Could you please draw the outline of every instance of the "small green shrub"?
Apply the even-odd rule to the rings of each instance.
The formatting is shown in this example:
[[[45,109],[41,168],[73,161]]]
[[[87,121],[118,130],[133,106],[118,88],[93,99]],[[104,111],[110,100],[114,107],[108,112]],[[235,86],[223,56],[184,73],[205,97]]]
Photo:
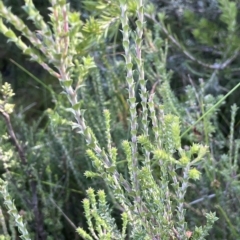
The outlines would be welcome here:
[[[225,218],[231,232],[231,238],[236,239],[240,233],[233,228],[239,224],[236,215],[229,217],[234,211],[233,204],[237,204],[238,184],[237,180],[239,141],[234,139],[234,128],[237,109],[233,104],[230,131],[230,140],[227,144],[217,126],[217,115],[221,103],[236,89],[238,85],[224,97],[208,93],[209,85],[219,71],[224,69],[237,57],[236,43],[236,5],[227,1],[218,1],[221,12],[220,20],[227,26],[227,35],[233,43],[224,56],[223,62],[211,64],[206,63],[191,54],[165,24],[167,15],[161,13],[157,14],[152,4],[143,4],[143,0],[133,1],[118,0],[109,2],[101,1],[84,1],[86,9],[94,13],[84,23],[80,18],[80,13],[71,10],[70,5],[64,0],[50,1],[50,23],[46,22],[31,0],[25,0],[24,10],[35,27],[35,31],[30,30],[21,18],[17,17],[0,0],[0,31],[33,61],[42,66],[49,74],[58,79],[63,92],[63,96],[58,96],[49,88],[55,103],[55,109],[48,109],[42,118],[30,127],[25,122],[21,114],[14,115],[10,98],[13,94],[9,84],[2,85],[1,114],[6,125],[3,129],[1,153],[4,157],[3,165],[4,175],[19,205],[27,209],[25,219],[30,223],[34,222],[35,226],[31,226],[30,237],[20,227],[20,232],[28,238],[55,239],[65,239],[62,235],[64,230],[69,237],[68,228],[63,226],[62,215],[81,238],[90,239],[206,239],[217,219],[212,210],[216,211]],[[188,58],[200,66],[214,71],[206,84],[202,80],[198,86],[187,86],[183,101],[177,97],[171,89],[170,80],[174,77],[168,67],[169,42],[165,39],[163,33]],[[209,24],[207,19],[198,20],[188,11],[184,11],[183,18],[194,26],[193,37],[202,44],[213,45],[216,36],[212,34],[217,27],[213,23],[208,33],[200,34]],[[108,50],[107,41],[113,40],[121,44],[119,48],[124,57],[105,57]],[[210,200],[209,191],[213,189],[216,204],[212,208],[208,202],[201,212],[197,207],[193,215],[193,205],[203,201],[205,194]],[[103,184],[104,191],[99,190],[96,195],[92,187],[88,189],[85,197],[84,191],[89,185],[98,188]],[[87,221],[75,225],[76,220],[81,214],[83,210]],[[107,199],[113,204],[116,218],[113,218]],[[73,209],[70,218],[64,213],[69,207],[69,203]],[[38,127],[44,117],[48,117],[43,128]],[[216,160],[226,147],[229,153]],[[221,229],[212,235],[217,240],[221,234]],[[6,22],[21,33],[23,38],[10,28]],[[83,208],[75,208],[83,197]],[[146,19],[153,23],[153,28],[147,26]],[[234,14],[230,14],[227,7],[228,2]],[[225,196],[226,191],[235,198],[231,199]],[[120,26],[122,34],[122,41],[118,32]],[[19,217],[14,215],[15,223]],[[118,47],[114,46],[114,55]],[[190,65],[186,66],[194,73]],[[14,130],[18,125],[21,130]],[[225,177],[220,182],[220,175]],[[227,182],[228,188],[222,187]],[[4,181],[2,185],[6,189]]]

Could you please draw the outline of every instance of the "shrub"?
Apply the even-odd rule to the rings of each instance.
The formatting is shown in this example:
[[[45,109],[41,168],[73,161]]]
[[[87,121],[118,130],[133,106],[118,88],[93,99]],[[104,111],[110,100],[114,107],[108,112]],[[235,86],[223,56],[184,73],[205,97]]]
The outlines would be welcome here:
[[[219,189],[218,175],[224,175],[226,183],[231,183],[229,193],[236,193],[237,182],[231,181],[231,176],[236,175],[239,142],[234,140],[234,124],[237,108],[233,104],[228,155],[221,157],[218,171],[213,170],[212,157],[207,146],[192,142],[204,142],[212,148],[213,137],[220,142],[221,134],[216,133],[217,109],[226,97],[207,94],[206,85],[201,82],[199,87],[187,87],[185,101],[180,101],[173,93],[170,86],[171,73],[168,69],[168,42],[162,37],[162,32],[190,59],[201,66],[218,71],[224,69],[234,60],[238,53],[234,47],[229,50],[229,58],[219,64],[206,64],[192,55],[171,32],[170,28],[165,26],[166,16],[162,13],[157,15],[152,4],[143,5],[143,1],[113,1],[106,3],[99,0],[96,8],[93,1],[84,1],[88,10],[94,9],[95,18],[91,17],[83,24],[78,13],[70,10],[70,6],[64,0],[50,1],[50,25],[45,21],[30,0],[26,0],[23,8],[36,28],[35,32],[29,29],[25,23],[0,1],[0,31],[33,61],[38,63],[50,74],[59,80],[65,97],[59,97],[50,89],[56,104],[56,110],[48,110],[45,114],[50,118],[46,128],[35,131],[39,127],[28,128],[22,119],[14,121],[21,123],[22,131],[21,141],[15,136],[10,117],[13,107],[10,102],[12,91],[8,84],[2,86],[1,112],[6,124],[6,129],[17,151],[12,153],[10,144],[5,141],[1,151],[5,159],[4,163],[5,179],[14,186],[24,190],[32,200],[28,209],[32,209],[35,220],[35,234],[42,239],[47,239],[45,227],[49,228],[50,237],[60,239],[62,226],[60,219],[60,212],[83,239],[205,239],[217,219],[214,213],[205,213],[206,225],[185,212],[198,200],[186,204],[186,198],[197,197],[189,186],[199,188],[212,184],[215,189],[220,212],[228,219],[221,205],[225,200],[224,192]],[[68,190],[66,197],[62,202],[56,191],[60,186],[59,179],[62,173],[66,174],[66,189],[72,184],[83,191],[85,187],[84,182],[76,163],[79,154],[84,154],[85,149],[93,168],[82,158],[84,165],[80,172],[85,171],[85,177],[103,179],[106,185],[105,189],[113,204],[121,213],[121,224],[113,218],[104,191],[99,190],[96,195],[92,188],[88,189],[83,205],[89,232],[82,227],[77,227],[61,210],[63,202],[67,203],[70,199]],[[93,50],[95,45],[103,45],[102,50],[106,51],[107,47],[104,42],[113,36],[118,37],[113,27],[117,29],[120,24],[122,32],[122,47],[124,58],[107,59]],[[221,19],[228,27],[229,36],[235,44],[236,34],[235,13],[231,18],[226,6],[229,1],[220,1]],[[203,19],[199,25],[195,21],[194,37],[203,44],[213,44],[207,34],[199,34],[207,20]],[[56,166],[56,161],[48,161],[55,157],[58,148],[65,158],[59,170]],[[16,185],[9,169],[21,170],[21,177]],[[8,27],[5,21],[7,21],[24,36],[24,40]],[[236,238],[239,234],[231,224],[234,220],[227,220],[232,231],[232,236]],[[154,23],[153,29],[146,27],[145,17]],[[50,191],[43,184],[43,179],[48,179]],[[192,16],[187,10],[184,15],[188,21]],[[73,114],[73,122],[64,110]],[[75,156],[71,154],[77,146],[79,150]],[[230,204],[226,209],[229,215],[232,210]],[[72,142],[72,138],[80,139],[80,143]],[[9,161],[18,157],[22,162]],[[201,175],[200,169],[205,176],[197,183]],[[230,4],[234,14],[236,5]],[[27,201],[19,194],[22,203]],[[56,208],[48,207],[50,201]],[[15,220],[18,224],[18,216],[14,215]],[[197,111],[188,110],[193,106]],[[184,130],[182,136],[180,122]],[[189,132],[194,124],[194,132]],[[47,151],[41,147],[48,145]],[[70,169],[74,176],[70,179]],[[70,134],[69,125],[74,131]],[[97,15],[100,8],[102,16]],[[27,182],[29,190],[24,189]],[[118,76],[110,71],[119,72]],[[4,181],[1,186],[6,190]],[[147,84],[146,76],[151,80]],[[126,86],[127,95],[123,90]],[[93,186],[98,181],[92,181]],[[221,152],[220,145],[217,153]],[[44,133],[47,128],[49,134]],[[101,76],[106,73],[106,78]],[[200,227],[194,225],[204,225]]]

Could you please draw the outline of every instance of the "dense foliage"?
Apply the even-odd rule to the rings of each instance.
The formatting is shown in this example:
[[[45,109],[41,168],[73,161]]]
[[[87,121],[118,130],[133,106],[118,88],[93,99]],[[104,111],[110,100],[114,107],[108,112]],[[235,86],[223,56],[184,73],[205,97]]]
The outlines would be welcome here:
[[[239,2],[227,0],[166,1],[116,0],[111,1],[99,0],[71,1],[67,5],[65,0],[34,1],[26,0],[22,3],[4,0],[0,2],[1,66],[2,76],[0,106],[1,175],[0,190],[10,215],[2,205],[0,210],[1,234],[0,239],[17,239],[21,235],[23,239],[224,239],[240,239],[239,156],[240,141],[238,128],[239,122],[238,110],[239,42]]]

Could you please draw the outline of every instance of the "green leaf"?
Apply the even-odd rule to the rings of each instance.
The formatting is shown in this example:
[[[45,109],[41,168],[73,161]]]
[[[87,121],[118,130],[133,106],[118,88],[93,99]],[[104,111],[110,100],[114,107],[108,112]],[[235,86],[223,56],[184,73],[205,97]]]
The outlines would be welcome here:
[[[78,110],[82,108],[81,107],[83,103],[84,102],[80,101],[79,102],[72,106],[74,110]]]
[[[63,86],[68,88],[68,87],[72,86],[73,80],[66,80],[62,81],[62,84]]]

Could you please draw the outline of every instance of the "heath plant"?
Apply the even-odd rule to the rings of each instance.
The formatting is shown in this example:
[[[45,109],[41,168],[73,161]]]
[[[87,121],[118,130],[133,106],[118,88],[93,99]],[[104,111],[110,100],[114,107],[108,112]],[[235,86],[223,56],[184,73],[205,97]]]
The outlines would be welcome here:
[[[104,191],[100,190],[96,193],[92,188],[87,190],[87,198],[83,200],[83,204],[88,230],[80,227],[76,228],[77,233],[84,239],[150,239],[196,239],[194,240],[205,239],[217,218],[214,213],[206,213],[206,222],[204,226],[190,228],[186,220],[186,209],[184,201],[188,187],[191,181],[198,181],[201,176],[197,166],[204,158],[208,151],[208,147],[200,144],[194,144],[188,148],[183,148],[181,142],[181,122],[180,115],[170,113],[166,107],[155,100],[155,90],[149,92],[146,86],[147,82],[144,67],[144,57],[145,41],[143,37],[145,26],[145,3],[141,0],[132,1],[120,0],[111,1],[112,14],[116,14],[113,22],[121,25],[123,54],[125,66],[125,82],[128,94],[128,104],[130,136],[126,135],[121,147],[117,148],[112,140],[114,130],[111,126],[111,118],[109,110],[103,108],[102,115],[104,119],[103,126],[99,127],[101,134],[96,134],[89,125],[83,113],[91,109],[82,109],[84,99],[84,81],[97,67],[94,57],[90,55],[84,56],[81,47],[86,40],[80,31],[81,27],[80,13],[71,11],[69,3],[64,0],[49,0],[50,22],[45,21],[31,0],[25,0],[24,10],[35,27],[35,31],[30,30],[25,23],[0,1],[0,31],[26,55],[33,61],[39,64],[52,75],[58,79],[63,91],[71,106],[65,109],[73,115],[72,128],[84,137],[86,142],[86,153],[94,167],[94,171],[85,171],[86,178],[100,178],[104,180],[108,188],[109,192],[120,207],[122,223],[120,228],[116,223],[109,208]],[[104,25],[98,25],[95,20],[90,18],[84,29],[87,33],[87,27],[94,26],[98,30],[99,34],[96,44],[102,41],[106,29],[110,28],[112,23],[107,17]],[[159,58],[162,68],[163,77],[169,77],[166,68],[167,45],[160,38],[162,50]],[[11,107],[3,102],[1,106],[2,115],[9,114]],[[20,222],[18,226],[26,240],[28,236]],[[127,170],[124,174],[119,165],[126,162]],[[133,21],[134,31],[130,25],[129,17]],[[19,223],[19,217],[14,214],[15,221]],[[100,139],[96,136],[104,136],[105,143]],[[124,152],[124,159],[120,158],[120,152]],[[16,146],[19,152],[22,149]]]

